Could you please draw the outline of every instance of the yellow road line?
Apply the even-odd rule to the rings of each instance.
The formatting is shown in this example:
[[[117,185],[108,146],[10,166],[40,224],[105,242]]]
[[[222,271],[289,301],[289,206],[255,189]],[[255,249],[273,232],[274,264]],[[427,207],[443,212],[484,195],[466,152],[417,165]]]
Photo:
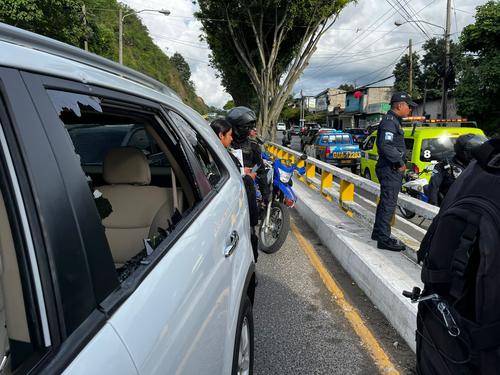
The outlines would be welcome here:
[[[294,223],[291,223],[291,229],[310,261],[319,274],[324,283],[327,288],[335,298],[336,302],[341,308],[345,316],[377,365],[381,373],[386,374],[399,374],[396,368],[380,345],[355,308],[346,300],[343,292],[329,272],[325,267],[313,247],[308,240],[304,238]]]

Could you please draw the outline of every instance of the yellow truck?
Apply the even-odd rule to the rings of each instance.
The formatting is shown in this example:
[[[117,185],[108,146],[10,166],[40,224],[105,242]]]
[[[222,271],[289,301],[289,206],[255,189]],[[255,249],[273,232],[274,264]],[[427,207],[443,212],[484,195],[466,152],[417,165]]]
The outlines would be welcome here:
[[[423,171],[428,164],[438,162],[444,159],[453,157],[454,153],[454,143],[457,137],[464,134],[479,134],[484,136],[484,132],[480,129],[475,127],[453,127],[413,126],[411,127],[404,127],[404,136],[406,148],[406,152],[407,168],[412,170],[417,173]],[[376,143],[377,130],[369,135],[362,146],[361,157],[361,175],[375,182],[379,182],[375,172],[375,168],[378,158],[378,151]],[[425,178],[429,181],[432,171],[422,173],[421,178]],[[447,121],[441,119],[441,123]]]

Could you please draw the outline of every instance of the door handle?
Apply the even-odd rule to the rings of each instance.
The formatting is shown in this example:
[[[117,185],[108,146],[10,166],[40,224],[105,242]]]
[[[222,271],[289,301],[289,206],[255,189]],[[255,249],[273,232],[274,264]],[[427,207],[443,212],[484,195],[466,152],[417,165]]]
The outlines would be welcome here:
[[[239,236],[236,230],[231,233],[229,244],[225,247],[224,251],[224,255],[226,258],[232,255],[238,244],[239,240]]]

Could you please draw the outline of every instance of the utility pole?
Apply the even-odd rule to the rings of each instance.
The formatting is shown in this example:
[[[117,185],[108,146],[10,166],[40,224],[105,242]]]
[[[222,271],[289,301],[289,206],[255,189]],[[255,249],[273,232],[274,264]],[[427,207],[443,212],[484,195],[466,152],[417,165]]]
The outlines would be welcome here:
[[[86,8],[85,4],[82,5],[83,23],[85,31],[84,49],[86,51],[88,51],[87,31],[87,29]]]
[[[450,39],[451,17],[451,0],[447,0],[446,21],[446,26],[444,38],[445,44],[445,58],[444,71],[442,83],[442,106],[441,111],[442,117],[444,120],[447,116],[447,100],[448,78],[448,72],[450,65]]]
[[[122,14],[123,12],[121,7],[120,5],[119,12],[119,63],[122,64],[123,64],[123,18]]]
[[[413,87],[413,69],[412,50],[412,39],[409,39],[409,93],[410,97],[412,95]]]

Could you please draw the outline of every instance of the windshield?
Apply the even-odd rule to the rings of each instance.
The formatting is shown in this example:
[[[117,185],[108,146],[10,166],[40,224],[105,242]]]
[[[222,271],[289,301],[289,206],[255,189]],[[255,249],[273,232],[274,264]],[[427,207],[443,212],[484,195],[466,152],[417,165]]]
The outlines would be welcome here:
[[[452,158],[455,154],[454,149],[454,144],[456,140],[456,137],[442,136],[442,137],[430,139],[424,139],[422,143],[420,155],[420,160],[424,162],[429,162],[432,160],[439,161]]]

